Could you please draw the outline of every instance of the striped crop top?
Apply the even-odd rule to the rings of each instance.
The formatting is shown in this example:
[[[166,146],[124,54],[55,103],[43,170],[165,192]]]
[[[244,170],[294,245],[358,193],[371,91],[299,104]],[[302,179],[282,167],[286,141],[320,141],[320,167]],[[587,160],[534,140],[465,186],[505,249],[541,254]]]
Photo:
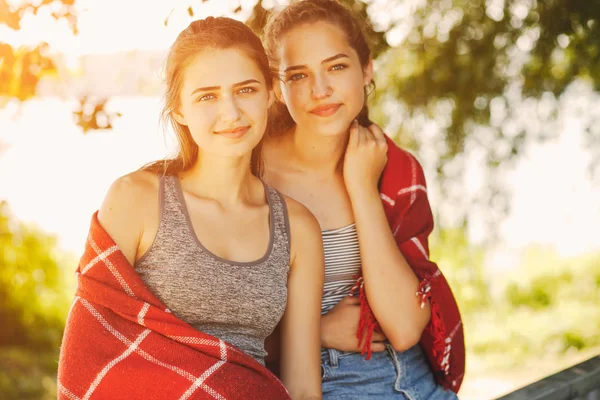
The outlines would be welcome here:
[[[354,223],[347,226],[335,229],[322,231],[322,237],[324,249],[325,261],[325,281],[322,302],[321,315],[325,314],[339,302],[343,298],[348,295],[350,291],[356,282],[356,275],[360,272],[361,265],[360,252],[356,226]]]

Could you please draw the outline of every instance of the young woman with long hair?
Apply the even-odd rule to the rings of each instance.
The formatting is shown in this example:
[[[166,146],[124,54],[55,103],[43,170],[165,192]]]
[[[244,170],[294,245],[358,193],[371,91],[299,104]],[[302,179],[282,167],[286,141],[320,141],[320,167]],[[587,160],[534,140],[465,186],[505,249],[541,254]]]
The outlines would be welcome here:
[[[79,290],[68,319],[58,372],[60,398],[197,398],[217,398],[276,399],[289,397],[281,384],[264,366],[264,340],[279,323],[282,330],[282,380],[292,399],[321,399],[319,368],[319,324],[324,265],[318,222],[304,206],[278,192],[261,181],[262,164],[260,150],[268,119],[268,109],[273,100],[272,77],[267,58],[259,38],[243,23],[227,18],[209,18],[192,22],[178,37],[169,52],[166,68],[166,92],[163,116],[175,133],[179,144],[177,156],[150,164],[115,181],[93,221],[85,255],[78,269]]]
[[[372,398],[455,399],[464,371],[464,345],[460,315],[451,291],[437,266],[429,260],[427,239],[433,225],[422,168],[412,155],[396,146],[378,127],[369,121],[366,99],[373,82],[373,68],[369,48],[359,20],[345,7],[334,0],[301,0],[270,16],[263,38],[272,67],[278,74],[275,89],[278,99],[271,115],[272,133],[264,145],[267,182],[308,207],[320,223],[325,252],[326,274],[322,305],[321,339],[322,349],[322,381],[324,398]]]

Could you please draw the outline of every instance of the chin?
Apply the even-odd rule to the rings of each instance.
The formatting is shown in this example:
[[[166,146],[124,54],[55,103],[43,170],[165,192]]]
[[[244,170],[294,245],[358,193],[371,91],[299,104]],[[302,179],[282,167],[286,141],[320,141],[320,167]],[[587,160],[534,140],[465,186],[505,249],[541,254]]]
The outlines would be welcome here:
[[[319,124],[314,126],[314,131],[321,135],[326,136],[332,136],[345,135],[349,128],[352,121],[336,120],[326,124]]]

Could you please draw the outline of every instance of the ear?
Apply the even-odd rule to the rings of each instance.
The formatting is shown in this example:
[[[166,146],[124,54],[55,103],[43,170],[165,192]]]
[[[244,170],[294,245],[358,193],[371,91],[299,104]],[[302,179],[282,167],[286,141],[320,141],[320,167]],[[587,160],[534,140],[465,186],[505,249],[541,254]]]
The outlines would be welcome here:
[[[369,60],[367,64],[363,69],[363,70],[364,83],[366,87],[372,80],[373,78],[373,62],[371,58],[369,58]]]
[[[187,126],[187,123],[183,115],[178,111],[173,111],[172,114],[173,118],[177,121],[176,122],[180,124],[180,125]]]

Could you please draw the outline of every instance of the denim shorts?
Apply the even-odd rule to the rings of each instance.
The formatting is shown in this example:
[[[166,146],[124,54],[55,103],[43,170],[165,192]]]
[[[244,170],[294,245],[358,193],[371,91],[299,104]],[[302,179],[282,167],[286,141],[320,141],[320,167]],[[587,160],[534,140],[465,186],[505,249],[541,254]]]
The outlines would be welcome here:
[[[323,399],[394,399],[417,400],[458,400],[456,394],[449,390],[445,390],[434,381],[433,375],[419,344],[404,352],[396,352],[388,343],[384,352],[372,353],[371,360],[365,360],[365,356],[355,353],[340,352],[333,349],[326,349],[322,351],[321,362]]]

